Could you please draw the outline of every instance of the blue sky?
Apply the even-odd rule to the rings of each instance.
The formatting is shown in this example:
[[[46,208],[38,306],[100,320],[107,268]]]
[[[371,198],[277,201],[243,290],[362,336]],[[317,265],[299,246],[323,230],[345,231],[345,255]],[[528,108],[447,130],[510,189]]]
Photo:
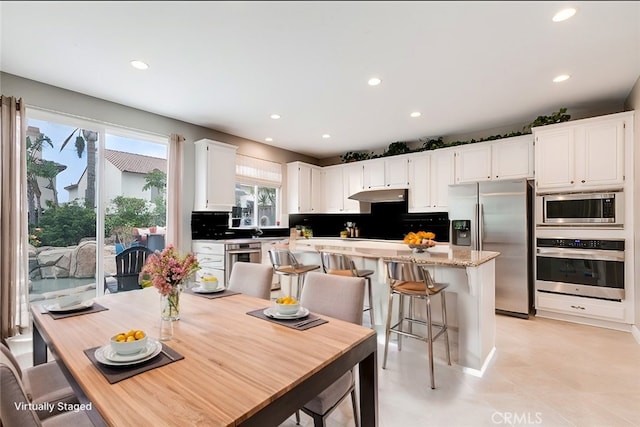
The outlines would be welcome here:
[[[53,144],[53,149],[47,145],[43,148],[43,158],[68,166],[65,170],[58,175],[56,180],[59,199],[60,203],[68,201],[68,192],[63,188],[69,185],[77,183],[86,166],[86,153],[83,154],[82,158],[78,158],[74,143],[76,134],[61,152],[60,147],[66,138],[74,131],[74,127],[39,120],[29,119],[27,125],[39,128],[42,133],[50,138]],[[109,149],[140,154],[162,158],[166,158],[167,145],[110,135],[108,135],[105,147]]]

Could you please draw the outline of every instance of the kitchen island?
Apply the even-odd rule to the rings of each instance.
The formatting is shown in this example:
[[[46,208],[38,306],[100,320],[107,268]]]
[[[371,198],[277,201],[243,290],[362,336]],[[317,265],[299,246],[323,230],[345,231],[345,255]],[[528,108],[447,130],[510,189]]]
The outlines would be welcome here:
[[[422,253],[414,253],[407,245],[400,241],[375,240],[369,239],[312,238],[291,240],[289,248],[297,253],[312,255],[322,250],[348,254],[367,268],[372,268],[376,270],[374,281],[374,302],[377,315],[376,324],[383,325],[386,318],[389,290],[384,262],[388,260],[409,261],[426,265],[436,282],[448,284],[447,308],[450,328],[457,329],[458,338],[457,361],[453,350],[452,358],[464,371],[481,377],[495,351],[495,258],[501,254],[497,252],[450,249],[448,244],[440,244]],[[417,317],[425,316],[422,309],[415,307]],[[436,320],[440,315],[436,303],[433,307]]]

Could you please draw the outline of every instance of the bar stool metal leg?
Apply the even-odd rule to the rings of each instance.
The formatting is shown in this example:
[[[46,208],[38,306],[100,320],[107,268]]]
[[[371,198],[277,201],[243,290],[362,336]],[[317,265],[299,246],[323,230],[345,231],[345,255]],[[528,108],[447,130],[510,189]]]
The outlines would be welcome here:
[[[427,327],[428,354],[429,360],[429,367],[431,388],[435,389],[434,369],[433,350],[433,340],[432,323],[431,302],[431,298],[427,294],[426,301]]]
[[[372,283],[371,278],[367,276],[366,278],[367,282],[368,300],[369,306],[368,310],[369,310],[371,326],[373,328],[375,327],[374,312],[373,304],[372,287]]]
[[[389,294],[388,303],[388,307],[386,323],[385,330],[385,339],[384,352],[382,368],[385,369],[386,367],[388,348],[389,341],[391,330],[390,332],[391,324],[392,311],[393,301],[393,293],[392,290]]]
[[[448,365],[451,365],[451,360],[449,343],[448,330],[448,326],[446,306],[445,292],[443,291],[439,294],[441,295],[442,313],[442,318],[444,331],[444,335],[446,350]]]

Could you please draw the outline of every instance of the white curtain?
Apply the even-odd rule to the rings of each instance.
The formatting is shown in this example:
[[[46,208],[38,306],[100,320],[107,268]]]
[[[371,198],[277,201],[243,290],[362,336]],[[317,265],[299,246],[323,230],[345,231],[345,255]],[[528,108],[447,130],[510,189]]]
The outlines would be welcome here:
[[[236,177],[238,182],[246,182],[254,184],[262,184],[275,186],[279,186],[282,182],[282,164],[252,157],[236,154]]]
[[[176,134],[171,134],[169,138],[167,173],[167,226],[166,243],[174,245],[177,249],[181,249],[182,239],[181,231],[183,216],[181,211],[182,209],[183,201],[181,196],[183,183],[183,172],[182,167],[184,155],[184,145],[185,138]]]
[[[0,338],[7,338],[27,330],[30,325],[30,318],[28,309],[27,246],[26,189],[26,150],[25,145],[26,121],[24,117],[24,104],[13,97],[1,96],[0,126],[0,215]]]

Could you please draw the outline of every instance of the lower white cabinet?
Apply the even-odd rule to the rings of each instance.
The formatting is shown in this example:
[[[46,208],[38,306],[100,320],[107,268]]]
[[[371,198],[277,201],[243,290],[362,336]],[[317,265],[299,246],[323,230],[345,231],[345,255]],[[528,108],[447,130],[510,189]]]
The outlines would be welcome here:
[[[583,317],[594,318],[605,320],[620,322],[625,321],[625,304],[621,302],[599,300],[567,295],[549,294],[540,292],[536,292],[536,309]]]
[[[225,244],[222,242],[200,241],[192,241],[192,250],[198,261],[201,269],[196,272],[195,279],[197,285],[199,285],[202,277],[205,276],[215,276],[220,284],[226,286],[225,279]]]

